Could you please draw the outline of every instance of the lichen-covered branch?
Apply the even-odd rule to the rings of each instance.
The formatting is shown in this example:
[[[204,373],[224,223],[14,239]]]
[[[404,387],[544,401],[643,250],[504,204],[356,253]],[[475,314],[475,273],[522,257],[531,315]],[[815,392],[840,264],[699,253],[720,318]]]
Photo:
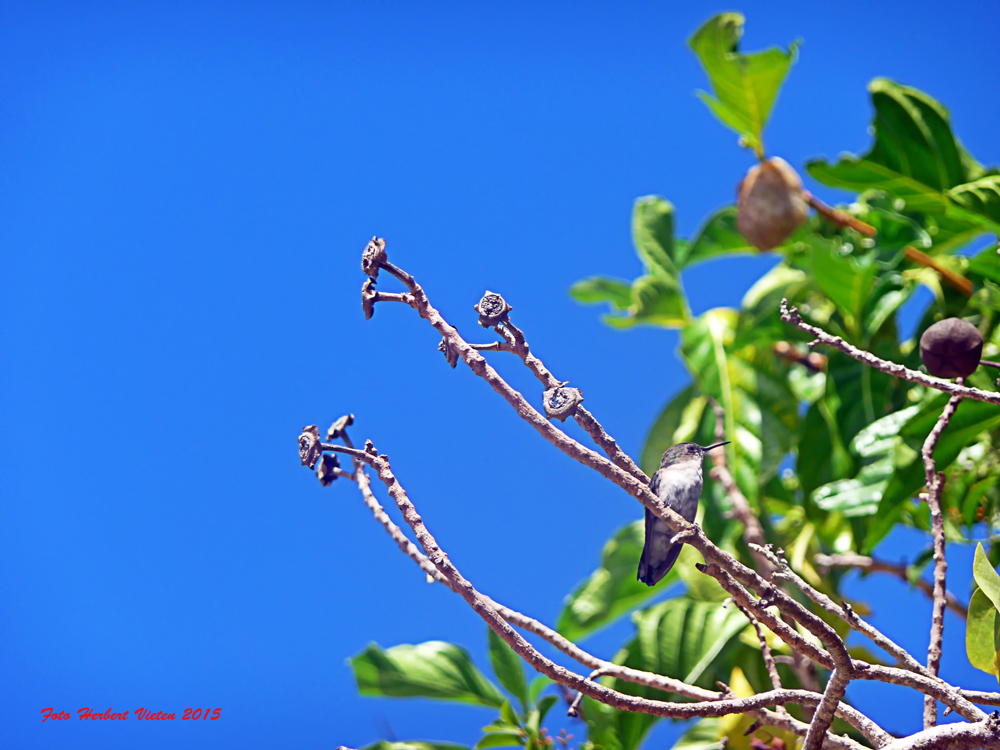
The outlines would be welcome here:
[[[820,344],[834,347],[856,360],[891,376],[929,387],[949,394],[1000,405],[1000,392],[985,391],[933,377],[918,371],[911,370],[902,365],[885,360],[845,342],[841,337],[831,335],[819,328],[805,322],[794,307],[789,307],[784,298],[781,303],[781,316],[782,320],[815,337],[811,345]]]
[[[931,515],[934,552],[934,578],[932,622],[928,652],[927,669],[932,676],[937,676],[941,661],[946,600],[946,578],[947,566],[945,550],[946,541],[940,500],[944,476],[937,472],[933,455],[934,450],[941,435],[957,409],[962,397],[955,394],[947,403],[940,417],[923,444],[922,453],[926,477],[926,499]],[[926,696],[924,711],[924,729],[937,725],[937,706],[933,698]]]

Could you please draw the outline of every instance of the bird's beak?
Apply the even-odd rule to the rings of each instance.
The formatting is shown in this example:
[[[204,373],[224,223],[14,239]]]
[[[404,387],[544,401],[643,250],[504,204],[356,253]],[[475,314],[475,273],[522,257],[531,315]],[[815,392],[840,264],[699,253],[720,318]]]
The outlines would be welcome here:
[[[730,443],[730,441],[721,442],[702,449],[706,452],[706,453],[718,447],[726,445]]]

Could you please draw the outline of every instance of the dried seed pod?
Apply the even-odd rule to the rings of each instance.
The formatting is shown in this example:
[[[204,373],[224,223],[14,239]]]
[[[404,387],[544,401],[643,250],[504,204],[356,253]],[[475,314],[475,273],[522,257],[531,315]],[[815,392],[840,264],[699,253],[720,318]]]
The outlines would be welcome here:
[[[375,282],[373,278],[368,278],[363,285],[362,294],[362,304],[366,319],[367,320],[372,318],[374,311],[374,306],[378,293],[375,288]]]
[[[545,390],[543,397],[543,406],[548,418],[563,421],[574,414],[577,406],[584,400],[580,389],[563,386]]]
[[[336,420],[330,427],[327,432],[327,440],[330,441],[338,439],[343,435],[346,428],[354,423],[354,414],[347,414]]]
[[[385,248],[386,244],[384,238],[378,238],[376,235],[367,245],[363,252],[362,261],[362,268],[363,272],[372,278],[377,279],[378,274],[381,263],[386,260],[386,255]]]
[[[781,158],[773,157],[749,170],[738,188],[738,207],[737,226],[740,232],[749,243],[761,250],[769,250],[779,245],[807,219],[808,207],[803,195],[801,180],[793,168]]]
[[[930,374],[942,378],[966,377],[976,370],[980,362],[983,346],[982,336],[974,325],[958,318],[948,318],[932,325],[925,331],[920,340],[920,358]]]
[[[438,346],[439,351],[443,352],[446,359],[449,364],[453,369],[456,367],[459,356],[459,352],[449,341],[446,337],[443,337]]]
[[[313,469],[321,454],[319,428],[315,425],[309,425],[304,427],[302,433],[298,439],[300,459],[303,465]]]
[[[507,314],[512,308],[499,294],[486,291],[482,299],[474,308],[479,315],[479,322],[482,327],[487,328],[495,326],[506,318]]]
[[[323,454],[320,460],[316,470],[317,477],[322,486],[330,486],[337,478],[340,465],[338,457],[332,454]]]

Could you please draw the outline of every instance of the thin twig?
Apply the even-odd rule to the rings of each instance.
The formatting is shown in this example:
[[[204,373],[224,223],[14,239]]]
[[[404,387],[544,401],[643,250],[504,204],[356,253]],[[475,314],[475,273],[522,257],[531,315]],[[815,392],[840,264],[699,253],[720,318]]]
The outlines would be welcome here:
[[[781,689],[782,685],[780,677],[769,645],[766,637],[757,619],[752,615],[748,609],[735,600],[730,600],[744,615],[750,622],[754,628],[760,644],[763,658],[773,686],[776,689]]]
[[[911,581],[906,564],[897,564],[867,556],[850,553],[831,555],[817,554],[814,558],[814,562],[822,568],[839,567],[847,567],[856,568],[864,572],[871,572],[891,574],[907,583],[912,583],[929,597],[933,598],[933,584],[921,578]],[[968,617],[967,607],[952,592],[946,592],[946,600],[948,608],[964,620]]]
[[[942,433],[957,409],[962,397],[957,395],[950,398],[939,419],[923,443],[922,454],[925,470],[927,491],[926,495],[931,517],[934,549],[934,580],[932,622],[927,664],[928,672],[937,677],[941,661],[946,597],[946,580],[947,564],[945,552],[945,536],[943,516],[940,503],[943,478],[936,470],[933,452]],[[924,710],[924,729],[935,726],[937,721],[937,705],[932,697],[926,695]],[[957,382],[962,385],[963,379],[958,377]]]
[[[998,405],[1000,405],[1000,392],[986,391],[954,383],[911,370],[900,364],[887,361],[847,343],[840,337],[831,335],[819,328],[804,322],[795,307],[788,307],[787,300],[783,299],[781,303],[781,317],[783,321],[791,323],[801,330],[815,337],[815,343],[831,346],[838,349],[856,360],[894,377],[917,383],[950,394]]]

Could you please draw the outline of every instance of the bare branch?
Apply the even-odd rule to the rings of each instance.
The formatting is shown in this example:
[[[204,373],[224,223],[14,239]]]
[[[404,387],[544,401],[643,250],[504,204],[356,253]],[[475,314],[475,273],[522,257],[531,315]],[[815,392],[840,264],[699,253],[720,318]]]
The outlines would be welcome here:
[[[975,750],[981,748],[985,750],[995,750],[1000,747],[1000,719],[995,711],[991,716],[975,723],[962,723],[948,724],[928,729],[907,737],[897,739],[885,746],[882,750]]]
[[[902,365],[881,359],[846,342],[841,338],[829,334],[817,327],[804,322],[795,308],[788,308],[787,300],[783,299],[781,305],[781,317],[783,321],[791,323],[801,330],[808,333],[816,338],[815,343],[831,346],[838,349],[853,358],[891,376],[912,382],[954,395],[960,396],[993,404],[1000,405],[1000,392],[985,391],[950,382],[909,369]]]
[[[753,626],[757,634],[766,667],[772,682],[772,686],[776,689],[782,689],[781,680],[770,647],[758,621],[750,612],[748,609],[734,599],[731,602],[740,610]]]
[[[852,553],[832,555],[817,554],[813,561],[822,568],[839,567],[853,567],[865,572],[874,572],[891,574],[907,583],[911,583],[907,570],[907,565],[903,563],[897,564],[867,556]],[[967,608],[952,592],[946,592],[946,601],[948,608],[964,620],[968,615]],[[933,597],[933,584],[920,578],[912,582],[918,588],[929,597]]]
[[[851,672],[844,672],[838,668],[833,671],[827,683],[822,700],[810,724],[803,750],[820,750],[824,739],[835,715],[836,709],[845,695],[847,686],[851,678]]]
[[[940,501],[943,482],[943,476],[936,471],[933,453],[939,438],[957,409],[962,397],[955,394],[947,403],[939,419],[923,444],[922,454],[925,470],[927,491],[926,496],[932,522],[932,532],[934,547],[934,579],[932,621],[927,666],[931,676],[937,676],[941,662],[946,596],[946,579],[947,565],[945,553],[945,533]],[[937,716],[936,700],[926,695],[924,710],[924,729],[936,726]],[[963,379],[958,377],[957,382],[962,385]]]

